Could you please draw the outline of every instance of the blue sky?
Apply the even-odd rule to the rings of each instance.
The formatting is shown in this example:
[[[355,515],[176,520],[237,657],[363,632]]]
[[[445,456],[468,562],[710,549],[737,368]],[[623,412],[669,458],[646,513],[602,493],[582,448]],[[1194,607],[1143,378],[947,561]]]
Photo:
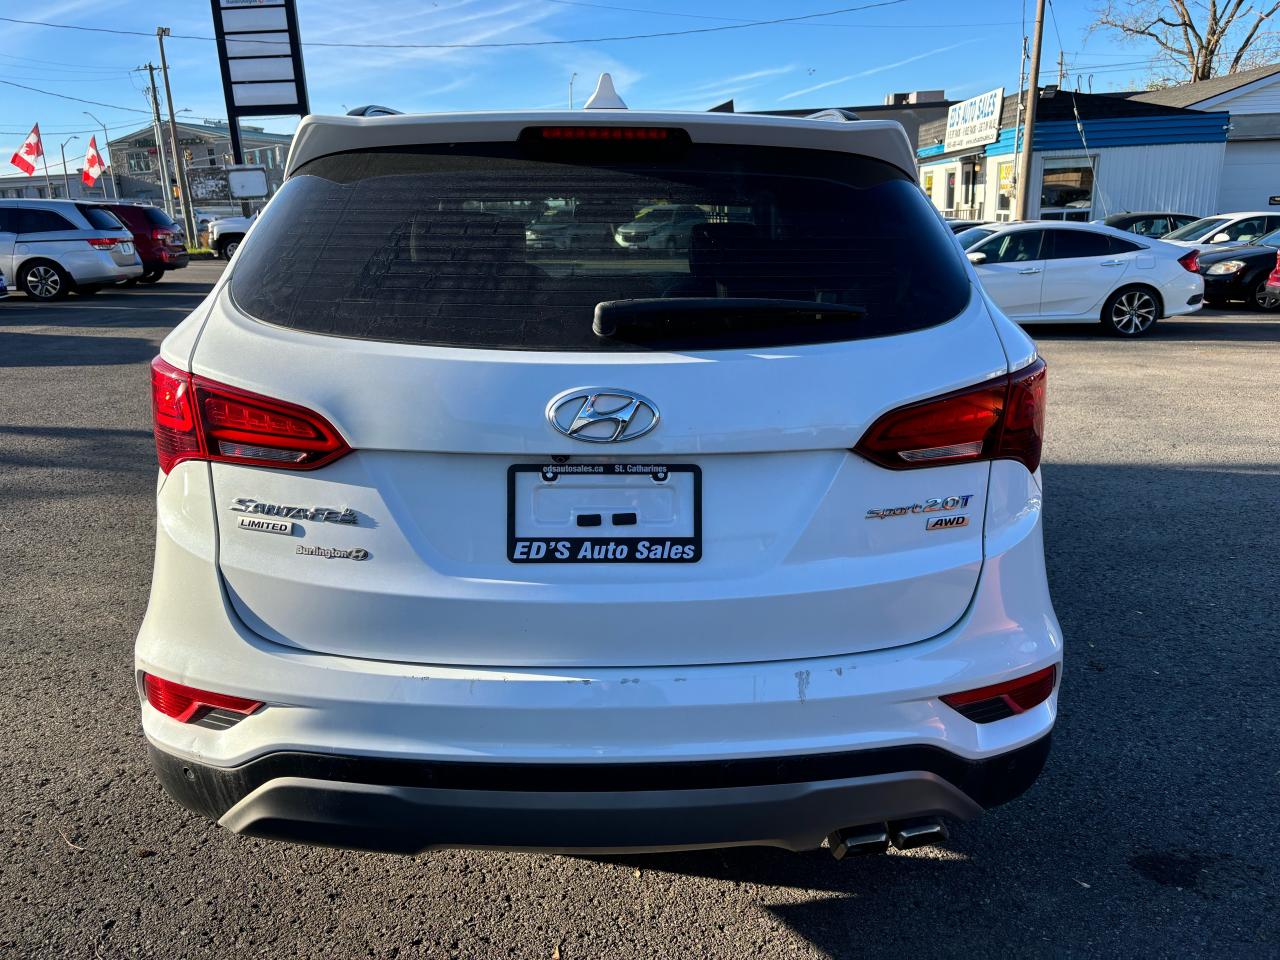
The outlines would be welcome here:
[[[576,72],[575,97],[579,107],[601,71],[611,71],[620,93],[631,107],[702,109],[732,97],[740,110],[881,103],[886,92],[943,88],[951,97],[966,97],[1003,85],[1011,95],[1016,89],[1024,6],[1034,10],[1034,0],[995,0],[965,5],[939,0],[900,0],[880,6],[801,22],[646,39],[505,48],[362,50],[310,45],[304,51],[313,112],[345,112],[345,108],[373,101],[412,111],[566,107],[570,77]],[[298,0],[303,42],[444,43],[471,44],[558,40],[714,28],[851,6],[855,0],[496,0]],[[91,111],[106,122],[113,136],[149,122],[137,65],[158,59],[155,38],[82,32],[0,22],[0,79],[112,105],[99,107],[0,85],[0,158],[7,158],[39,120],[53,169],[59,141],[75,135],[66,152],[80,160],[94,124],[82,111]],[[1056,16],[1046,27],[1042,80],[1053,82],[1059,46],[1065,48],[1072,84],[1100,91],[1142,85],[1151,51],[1087,31],[1088,5],[1078,0],[1058,0]],[[41,5],[2,4],[1,15],[68,24],[150,32],[162,23],[178,34],[212,36],[209,5],[201,0],[146,5],[135,0],[51,0]],[[225,114],[213,42],[175,38],[167,42],[176,107],[195,117],[219,118]],[[271,130],[291,131],[297,120],[289,119],[258,121]]]

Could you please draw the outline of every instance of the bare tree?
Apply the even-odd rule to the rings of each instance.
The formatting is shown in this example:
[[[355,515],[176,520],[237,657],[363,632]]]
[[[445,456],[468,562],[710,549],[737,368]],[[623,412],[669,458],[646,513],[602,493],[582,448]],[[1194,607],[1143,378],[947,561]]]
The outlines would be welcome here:
[[[1109,0],[1099,9],[1091,29],[1113,29],[1129,39],[1154,42],[1160,51],[1157,63],[1168,71],[1153,70],[1159,82],[1196,82],[1270,62],[1276,57],[1275,33],[1262,31],[1262,26],[1280,10],[1280,1],[1263,0],[1260,6],[1244,0],[1154,0]]]

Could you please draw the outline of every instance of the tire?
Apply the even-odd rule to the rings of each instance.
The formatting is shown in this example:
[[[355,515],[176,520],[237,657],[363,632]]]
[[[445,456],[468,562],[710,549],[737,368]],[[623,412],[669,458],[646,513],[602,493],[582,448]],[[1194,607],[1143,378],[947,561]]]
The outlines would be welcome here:
[[[1148,287],[1128,286],[1115,291],[1107,300],[1103,307],[1100,319],[1107,332],[1112,335],[1127,338],[1146,336],[1153,329],[1161,315],[1162,308],[1158,294]]]
[[[146,269],[143,274],[136,278],[138,283],[145,284],[156,284],[164,275],[166,270],[162,267]]]
[[[1280,308],[1280,297],[1275,297],[1268,295],[1266,290],[1267,278],[1265,274],[1259,283],[1255,286],[1250,305],[1255,309],[1265,312],[1274,312]]]
[[[224,259],[229,260],[234,254],[242,239],[242,236],[233,236],[219,240],[218,251],[219,255]]]
[[[18,277],[18,286],[29,297],[36,300],[49,302],[65,298],[73,284],[71,277],[56,263],[46,260],[37,260],[23,266]]]

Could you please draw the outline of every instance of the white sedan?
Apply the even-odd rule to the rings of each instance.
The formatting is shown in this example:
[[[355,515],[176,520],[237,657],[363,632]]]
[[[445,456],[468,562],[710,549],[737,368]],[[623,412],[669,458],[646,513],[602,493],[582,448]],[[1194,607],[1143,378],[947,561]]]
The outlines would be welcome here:
[[[1202,308],[1204,282],[1197,272],[1196,251],[1099,225],[1057,221],[975,227],[957,236],[989,296],[1005,314],[1019,323],[1101,323],[1108,332],[1130,338],[1148,333],[1159,318],[1190,313]]]

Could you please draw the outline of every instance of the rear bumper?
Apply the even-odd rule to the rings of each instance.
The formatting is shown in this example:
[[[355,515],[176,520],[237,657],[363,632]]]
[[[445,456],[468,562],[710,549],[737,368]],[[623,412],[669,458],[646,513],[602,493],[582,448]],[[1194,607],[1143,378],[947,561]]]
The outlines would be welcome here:
[[[817,755],[658,764],[531,764],[436,762],[290,752],[273,753],[231,769],[203,765],[150,747],[152,763],[167,791],[187,808],[215,819],[234,832],[263,838],[407,854],[448,846],[576,852],[614,852],[752,845],[815,849],[830,832],[845,827],[924,816],[945,816],[962,820],[1022,794],[1039,775],[1049,751],[1049,735],[1024,746],[983,760],[969,760],[934,746],[909,746]]]

